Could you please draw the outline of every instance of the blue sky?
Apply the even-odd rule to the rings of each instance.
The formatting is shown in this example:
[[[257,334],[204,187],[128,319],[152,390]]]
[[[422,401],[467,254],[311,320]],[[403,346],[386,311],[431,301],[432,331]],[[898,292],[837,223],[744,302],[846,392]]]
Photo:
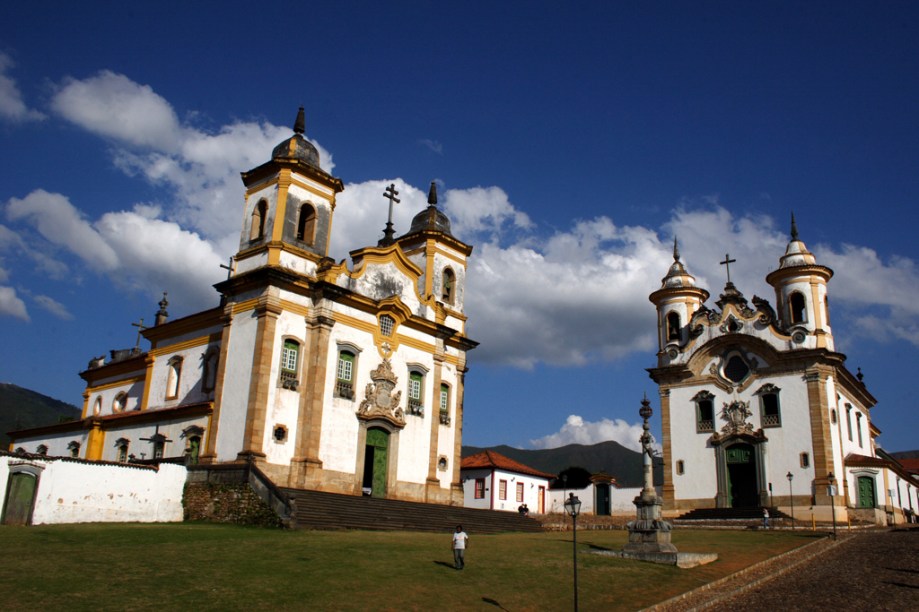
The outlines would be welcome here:
[[[829,286],[836,343],[853,372],[860,366],[878,404],[871,414],[887,450],[916,449],[917,416],[910,387],[919,346],[919,279],[915,205],[919,196],[919,8],[915,3],[396,2],[284,3],[69,3],[36,1],[0,7],[0,378],[79,405],[83,386],[77,374],[93,356],[134,345],[138,318],[151,320],[165,289],[173,318],[217,305],[212,285],[226,275],[219,267],[238,245],[243,197],[239,172],[266,161],[274,145],[289,134],[298,105],[307,107],[307,135],[322,151],[324,166],[347,184],[336,211],[332,255],[342,260],[350,249],[377,242],[387,219],[382,187],[395,181],[403,196],[393,219],[398,233],[424,205],[427,184],[436,179],[456,235],[475,246],[469,272],[468,331],[482,345],[470,354],[463,442],[533,448],[614,439],[637,448],[639,403],[645,392],[658,408],[656,389],[644,370],[655,365],[655,310],[647,299],[667,270],[674,233],[679,236],[684,263],[716,297],[726,281],[719,261],[730,252],[732,280],[746,296],[775,297],[763,279],[784,251],[791,211],[807,246],[836,273]]]

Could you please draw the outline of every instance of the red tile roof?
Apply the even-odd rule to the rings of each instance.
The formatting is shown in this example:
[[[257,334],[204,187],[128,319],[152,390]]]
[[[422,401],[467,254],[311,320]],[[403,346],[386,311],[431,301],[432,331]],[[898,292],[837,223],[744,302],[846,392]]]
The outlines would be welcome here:
[[[919,473],[919,458],[905,458],[896,460],[908,471],[914,473]]]
[[[546,473],[527,466],[511,459],[494,451],[488,450],[463,458],[461,464],[461,469],[496,469],[549,479],[554,479],[556,475]]]

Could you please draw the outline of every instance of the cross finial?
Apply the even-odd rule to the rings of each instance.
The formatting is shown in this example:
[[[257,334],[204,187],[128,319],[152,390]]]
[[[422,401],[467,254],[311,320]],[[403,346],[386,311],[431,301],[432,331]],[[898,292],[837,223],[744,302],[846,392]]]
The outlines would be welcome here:
[[[141,317],[138,323],[131,323],[131,325],[137,327],[138,331],[137,336],[135,348],[140,349],[140,342],[142,335],[142,331],[148,328],[144,324],[144,319]]]
[[[798,241],[798,230],[796,224],[794,213],[792,211],[791,216],[791,241]]]
[[[385,189],[383,196],[389,200],[389,212],[388,219],[384,233],[384,238],[378,243],[382,246],[388,245],[394,242],[393,238],[394,234],[393,226],[392,222],[393,204],[402,201],[396,197],[399,193],[399,191],[395,189],[394,183],[393,183]]]
[[[729,284],[731,283],[730,276],[730,271],[729,267],[730,263],[735,263],[737,259],[731,259],[728,253],[727,255],[726,253],[725,260],[719,263],[726,266],[727,276],[727,283]]]
[[[227,270],[227,280],[229,280],[231,276],[235,271],[235,256],[231,256],[229,259],[228,265],[220,264],[220,267]]]

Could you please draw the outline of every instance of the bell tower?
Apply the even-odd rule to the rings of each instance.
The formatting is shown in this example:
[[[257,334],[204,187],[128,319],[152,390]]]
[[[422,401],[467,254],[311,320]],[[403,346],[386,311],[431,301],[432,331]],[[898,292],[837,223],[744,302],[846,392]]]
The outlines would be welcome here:
[[[650,295],[649,300],[657,306],[659,339],[659,361],[666,359],[667,353],[674,352],[670,359],[675,358],[676,352],[689,341],[689,322],[693,315],[702,308],[709,295],[708,291],[696,286],[695,277],[688,273],[680,259],[677,239],[674,237],[673,262],[667,274],[662,280],[662,287]]]
[[[246,189],[245,204],[239,250],[235,257],[237,274],[265,266],[280,266],[303,273],[311,273],[315,266],[328,252],[336,195],[344,189],[342,181],[321,169],[318,149],[303,136],[305,132],[304,108],[300,107],[293,127],[294,135],[274,147],[270,161],[241,174]]]
[[[791,219],[791,236],[784,255],[780,259],[780,267],[766,276],[766,281],[775,288],[779,320],[792,338],[795,348],[824,348],[834,351],[834,343],[830,324],[827,291],[827,283],[833,275],[833,271],[828,267],[817,264],[815,257],[799,238],[793,213]]]

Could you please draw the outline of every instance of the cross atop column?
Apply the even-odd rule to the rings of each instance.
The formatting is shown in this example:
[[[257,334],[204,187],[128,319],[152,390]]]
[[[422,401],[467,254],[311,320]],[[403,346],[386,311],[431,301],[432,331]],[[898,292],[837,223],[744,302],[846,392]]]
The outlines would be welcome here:
[[[400,199],[396,197],[399,193],[395,188],[394,182],[384,190],[383,196],[389,200],[389,210],[388,219],[384,233],[384,238],[378,243],[381,245],[388,245],[393,243],[393,239],[394,233],[392,221],[393,207],[393,203],[400,203]]]
[[[220,267],[227,270],[227,280],[229,280],[231,276],[235,271],[235,256],[231,256],[228,261],[228,265],[220,264]]]
[[[731,259],[729,255],[726,253],[725,260],[719,263],[726,266],[727,276],[727,283],[729,284],[731,283],[730,274],[730,268],[729,270],[730,263],[735,263],[737,259]]]
[[[141,317],[138,323],[131,323],[131,325],[138,328],[137,338],[136,341],[135,348],[140,349],[140,342],[142,335],[142,331],[148,328],[144,324],[144,319]]]

